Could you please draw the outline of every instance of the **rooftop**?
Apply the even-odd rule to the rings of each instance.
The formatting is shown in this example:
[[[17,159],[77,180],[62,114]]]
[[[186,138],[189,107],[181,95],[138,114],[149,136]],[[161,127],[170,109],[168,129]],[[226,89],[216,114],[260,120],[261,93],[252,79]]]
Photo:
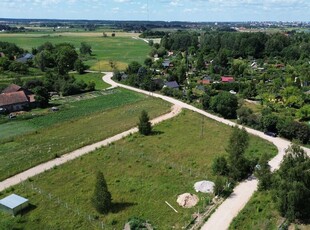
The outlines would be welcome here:
[[[0,204],[7,207],[11,209],[13,209],[19,206],[20,205],[25,203],[29,200],[15,194],[12,194],[6,197],[1,200],[0,199]]]

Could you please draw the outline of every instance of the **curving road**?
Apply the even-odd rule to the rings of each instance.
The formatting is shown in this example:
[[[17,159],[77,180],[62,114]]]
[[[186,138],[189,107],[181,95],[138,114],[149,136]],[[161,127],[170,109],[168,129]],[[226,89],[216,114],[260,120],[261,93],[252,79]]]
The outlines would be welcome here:
[[[44,172],[53,168],[53,167],[61,165],[67,162],[89,153],[101,147],[109,145],[111,143],[121,139],[133,133],[139,132],[137,127],[136,127],[131,129],[99,142],[86,146],[66,154],[60,157],[41,164],[31,168],[25,171],[15,175],[0,182],[0,192],[8,188],[28,179],[29,178]],[[158,117],[151,120],[152,125],[156,124],[165,120],[167,120],[177,115],[181,112],[181,107],[173,104],[171,112]]]
[[[234,190],[230,197],[225,200],[203,226],[202,229],[207,230],[211,229],[214,230],[220,230],[227,229],[233,219],[245,205],[257,188],[257,179],[251,177],[239,184]],[[121,139],[130,134],[138,131],[138,128],[134,128],[97,143],[89,145],[57,158],[39,165],[0,182],[0,191],[17,184],[54,167],[65,163],[95,150],[110,143]],[[102,79],[112,86],[109,88],[120,87],[155,97],[160,98],[173,104],[172,111],[169,113],[161,116],[152,120],[152,124],[155,124],[173,117],[180,113],[182,108],[184,108],[201,114],[219,122],[232,126],[236,125],[235,123],[216,116],[199,109],[173,98],[143,90],[117,83],[112,80],[113,73],[107,71]],[[273,171],[278,168],[285,153],[285,149],[292,143],[283,139],[270,137],[259,131],[245,127],[248,132],[273,143],[278,149],[278,154],[269,163]],[[308,155],[310,155],[310,149],[304,148]]]
[[[202,227],[203,230],[221,230],[228,229],[231,222],[243,208],[257,189],[258,181],[255,177],[251,177],[246,180],[240,183],[234,190],[230,197],[225,200],[211,216],[206,223]],[[195,107],[173,98],[158,94],[139,89],[129,86],[114,82],[112,79],[113,73],[109,72],[105,72],[106,75],[103,78],[104,81],[109,84],[113,87],[120,87],[124,88],[155,97],[160,98],[169,102],[181,108],[184,108],[201,114],[212,119],[217,121],[235,127],[236,123],[230,121],[216,116],[212,114],[206,112]],[[271,165],[271,170],[275,170],[279,168],[281,162],[286,150],[292,143],[281,138],[276,138],[265,135],[264,133],[250,128],[245,127],[246,131],[251,134],[258,136],[268,141],[273,143],[278,149],[278,154],[274,158],[269,161],[270,167]],[[310,149],[304,148],[304,149],[310,157]]]

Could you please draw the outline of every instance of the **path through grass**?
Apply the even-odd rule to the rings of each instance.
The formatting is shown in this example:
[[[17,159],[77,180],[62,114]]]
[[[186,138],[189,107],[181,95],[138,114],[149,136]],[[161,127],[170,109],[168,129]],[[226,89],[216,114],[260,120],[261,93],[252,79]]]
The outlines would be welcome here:
[[[77,101],[69,103],[58,112],[53,113],[19,122],[23,125],[24,129],[28,129],[32,132],[23,135],[19,135],[9,138],[1,139],[0,158],[0,180],[6,178],[33,166],[84,146],[104,139],[129,129],[136,126],[140,114],[143,109],[147,110],[152,118],[156,117],[166,112],[170,111],[170,104],[161,100],[152,98],[122,89],[116,89],[114,93],[100,96],[92,99]],[[18,120],[17,123],[12,122],[3,124],[0,127],[12,124],[12,128],[17,128]],[[11,130],[6,128],[8,132]]]
[[[128,218],[135,216],[141,217],[148,220],[159,229],[180,229],[189,223],[194,212],[202,209],[204,205],[205,195],[199,194],[200,202],[197,207],[190,209],[183,209],[177,206],[176,200],[178,195],[185,192],[195,193],[192,186],[195,182],[204,179],[214,179],[211,173],[211,161],[218,155],[224,153],[232,128],[209,119],[204,119],[203,133],[201,123],[202,119],[201,115],[188,111],[184,111],[178,116],[168,121],[161,123],[155,127],[155,134],[147,137],[136,134],[129,136],[122,140],[38,176],[29,182],[14,187],[14,192],[29,198],[35,208],[23,216],[20,223],[13,223],[14,227],[22,226],[26,229],[53,229],[57,228],[70,229],[101,229],[102,223],[105,229],[121,229]],[[113,198],[113,212],[105,216],[97,214],[91,205],[90,198],[93,192],[95,180],[95,173],[100,169],[104,174]],[[258,156],[264,152],[268,152],[272,155],[276,155],[276,148],[264,140],[251,136],[249,149],[247,154]],[[165,204],[166,200],[178,210],[178,214]],[[3,222],[10,222],[9,217],[3,214]],[[8,191],[1,196],[12,192]]]

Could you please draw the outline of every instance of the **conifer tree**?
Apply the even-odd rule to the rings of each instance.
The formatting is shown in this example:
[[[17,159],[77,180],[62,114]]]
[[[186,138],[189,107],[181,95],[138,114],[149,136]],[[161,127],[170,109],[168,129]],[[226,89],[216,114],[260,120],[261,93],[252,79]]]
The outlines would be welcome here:
[[[112,200],[110,192],[108,190],[107,184],[104,177],[102,172],[98,172],[96,176],[96,183],[94,193],[92,199],[92,203],[95,208],[99,213],[103,214],[107,214],[111,209],[112,204]]]
[[[149,117],[146,111],[144,110],[143,110],[140,115],[139,120],[138,127],[140,134],[147,135],[151,134],[152,130],[151,122],[149,121]]]

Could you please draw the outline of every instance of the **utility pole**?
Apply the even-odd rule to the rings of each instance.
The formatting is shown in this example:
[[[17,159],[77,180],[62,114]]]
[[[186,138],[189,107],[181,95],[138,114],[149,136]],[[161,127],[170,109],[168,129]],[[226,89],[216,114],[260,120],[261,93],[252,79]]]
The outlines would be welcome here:
[[[202,114],[201,128],[201,139],[204,135],[204,117]]]

